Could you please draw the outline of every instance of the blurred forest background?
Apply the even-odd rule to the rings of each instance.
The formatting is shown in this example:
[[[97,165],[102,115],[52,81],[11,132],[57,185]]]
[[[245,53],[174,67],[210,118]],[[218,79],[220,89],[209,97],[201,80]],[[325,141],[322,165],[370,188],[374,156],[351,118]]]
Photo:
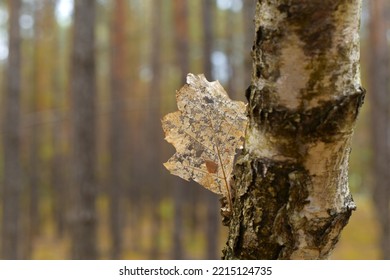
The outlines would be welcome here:
[[[160,121],[163,115],[176,110],[175,91],[184,85],[187,72],[204,73],[208,80],[218,79],[233,99],[245,100],[244,93],[250,82],[251,70],[250,50],[254,36],[253,18],[255,10],[255,0],[0,0],[0,183],[0,211],[1,259],[218,259],[227,235],[227,229],[221,226],[218,197],[194,183],[189,183],[169,174],[162,165],[174,152],[173,147],[164,141]],[[333,259],[371,259],[390,258],[389,178],[390,168],[389,112],[390,85],[389,50],[390,38],[390,0],[365,0],[363,10],[361,32],[363,85],[368,92],[355,132],[350,164],[350,184],[358,209],[352,216],[333,255]]]

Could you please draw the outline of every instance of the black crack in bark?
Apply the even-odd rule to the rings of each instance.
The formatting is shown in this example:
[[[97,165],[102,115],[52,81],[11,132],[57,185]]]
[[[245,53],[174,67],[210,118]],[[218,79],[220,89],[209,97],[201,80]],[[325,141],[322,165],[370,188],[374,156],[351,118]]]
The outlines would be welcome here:
[[[224,252],[224,258],[227,259],[235,258],[240,259],[274,259],[278,257],[283,248],[274,237],[275,231],[282,231],[286,236],[286,240],[293,239],[289,228],[288,223],[275,223],[276,220],[284,220],[287,216],[280,217],[281,210],[286,208],[300,210],[307,202],[308,191],[306,184],[296,183],[291,177],[291,175],[308,177],[307,172],[294,163],[282,162],[276,162],[265,159],[256,159],[252,161],[248,161],[244,156],[237,163],[236,171],[234,177],[234,186],[240,186],[232,191],[234,192],[234,205],[230,228],[230,237]]]
[[[271,53],[274,54],[274,57],[278,57],[280,54],[280,43],[284,35],[284,31],[281,29],[277,29],[265,28],[261,26],[256,30],[255,43],[254,47],[252,51],[252,57],[255,62],[255,66],[254,73],[257,78],[262,77],[271,81],[276,81],[280,76],[279,67],[275,67],[274,63],[274,59],[271,59],[263,54]]]

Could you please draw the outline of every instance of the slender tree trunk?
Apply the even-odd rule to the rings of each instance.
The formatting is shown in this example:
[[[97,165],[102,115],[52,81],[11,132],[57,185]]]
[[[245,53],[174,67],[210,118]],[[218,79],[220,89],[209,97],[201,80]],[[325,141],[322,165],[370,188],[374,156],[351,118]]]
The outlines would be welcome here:
[[[217,205],[218,205],[218,197],[214,194],[210,192],[205,193],[207,206],[206,229],[206,255],[207,259],[216,259],[220,257],[218,253],[219,233],[219,224],[220,222]],[[212,79],[212,67],[211,60],[213,45],[213,34],[212,30],[213,26],[212,19],[212,15],[214,7],[212,0],[203,0],[202,6],[203,26],[203,55],[204,59],[203,61],[204,73],[207,79]]]
[[[389,208],[390,194],[389,184],[390,180],[390,128],[389,120],[390,112],[390,86],[389,82],[390,68],[390,57],[389,46],[387,39],[386,12],[389,10],[387,1],[382,0],[369,1],[370,9],[370,40],[371,44],[369,50],[370,56],[369,87],[372,107],[371,114],[372,126],[371,124],[374,155],[373,170],[375,183],[374,188],[374,200],[381,227],[381,235],[380,246],[384,259],[390,259],[390,210]]]
[[[95,169],[96,161],[95,119],[96,115],[95,110],[95,97],[96,93],[95,78],[95,61],[94,57],[95,49],[95,38],[94,33],[96,4],[95,0],[75,1],[74,28],[74,35],[72,61],[72,72],[71,85],[73,113],[72,112],[73,126],[73,155],[72,168],[73,200],[75,212],[73,216],[73,234],[72,255],[73,259],[97,259],[96,236],[96,226],[97,220],[95,203],[97,190]]]
[[[53,146],[54,154],[51,160],[50,182],[52,189],[52,197],[53,217],[55,225],[56,230],[59,237],[63,237],[67,225],[66,218],[66,206],[68,199],[67,192],[65,191],[66,183],[67,178],[65,170],[65,162],[63,153],[61,151],[62,148],[61,145],[63,137],[62,138],[63,133],[61,124],[53,126]]]
[[[160,124],[161,114],[160,110],[161,106],[161,82],[162,78],[161,57],[161,51],[162,35],[161,28],[162,20],[163,0],[153,2],[152,9],[152,42],[151,65],[153,76],[150,87],[149,104],[149,113],[147,117],[148,146],[146,150],[148,162],[148,169],[153,170],[154,174],[153,178],[149,177],[148,181],[151,194],[150,198],[153,206],[152,211],[151,237],[152,237],[151,243],[150,258],[155,259],[159,258],[160,250],[160,230],[161,226],[160,205],[162,192],[159,184],[161,177],[161,166],[157,163],[161,162],[160,146],[161,142],[158,139],[163,139],[162,132],[157,126]]]
[[[57,108],[55,116],[55,120],[52,124],[52,137],[53,155],[51,159],[50,176],[51,192],[52,198],[53,216],[58,236],[61,237],[71,232],[70,218],[69,220],[71,207],[67,207],[70,202],[71,185],[70,162],[71,155],[67,151],[66,147],[68,146],[69,132],[67,128],[69,125],[67,121],[64,121],[65,105],[69,96],[70,83],[68,82],[70,73],[69,68],[70,61],[69,60],[71,49],[63,42],[68,41],[70,34],[68,30],[64,30],[55,23],[52,32],[56,33],[53,44],[53,58],[52,73],[54,73],[53,84],[54,93],[51,100],[53,108]],[[52,3],[54,13],[55,0]]]
[[[255,21],[256,36],[253,51],[253,70],[251,87],[247,90],[249,123],[244,150],[236,163],[232,185],[234,197],[227,244],[224,250],[224,259],[326,259],[337,242],[342,229],[346,225],[355,206],[348,188],[348,160],[353,126],[364,97],[364,91],[360,85],[359,52],[359,36],[360,0],[258,0]]]
[[[111,130],[110,149],[111,158],[110,171],[110,182],[109,186],[110,200],[110,227],[112,239],[111,258],[116,259],[120,258],[122,243],[122,224],[123,220],[122,201],[121,197],[123,194],[124,176],[125,174],[123,156],[125,151],[124,147],[126,139],[124,123],[125,119],[124,115],[125,111],[124,97],[126,93],[126,71],[125,64],[127,60],[126,53],[126,5],[124,0],[118,0],[114,2],[114,8],[112,16],[111,31],[112,36],[111,40],[112,44],[111,49],[111,115],[110,126]]]
[[[189,51],[188,40],[189,42],[188,33],[188,11],[187,0],[174,0],[173,4],[174,14],[175,38],[175,47],[177,54],[177,64],[180,69],[181,74],[180,81],[185,81],[186,74],[189,72]],[[184,214],[184,203],[186,200],[186,193],[181,180],[174,180],[174,208],[175,206],[174,215],[173,242],[172,259],[183,259],[184,257],[183,239],[184,235],[183,229],[184,227],[183,222]]]
[[[128,131],[137,131],[141,133],[131,133],[126,137],[131,145],[126,145],[127,160],[126,161],[126,167],[128,171],[127,177],[128,181],[126,188],[125,203],[127,211],[127,219],[130,229],[131,248],[128,248],[134,252],[138,252],[141,247],[138,241],[138,237],[142,229],[139,225],[140,217],[143,212],[142,205],[144,205],[144,193],[139,189],[143,181],[138,179],[141,177],[141,171],[145,165],[134,159],[142,158],[142,150],[139,139],[143,138],[145,129],[138,129],[143,123],[140,116],[145,112],[141,110],[134,110],[136,103],[140,100],[139,96],[145,93],[139,90],[141,81],[138,77],[139,73],[141,57],[140,56],[142,46],[140,37],[142,33],[139,28],[144,28],[144,26],[137,24],[140,16],[142,16],[135,8],[135,2],[129,2],[129,15],[127,20],[128,28],[127,38],[126,42],[128,58],[131,64],[128,70],[127,84],[126,86],[129,90],[132,97],[132,103],[128,105],[131,111],[128,117],[129,126]],[[142,161],[145,162],[145,156]]]
[[[48,95],[53,92],[52,83],[52,67],[53,56],[52,39],[49,35],[53,34],[54,22],[54,3],[50,1],[44,5],[42,1],[37,1],[36,5],[43,5],[39,8],[35,7],[34,18],[34,32],[33,79],[32,77],[33,89],[30,99],[31,103],[30,107],[33,112],[38,114],[43,110],[47,109],[48,105]],[[43,144],[45,132],[41,126],[35,126],[30,130],[29,139],[30,139],[28,173],[28,198],[29,202],[28,209],[28,225],[29,233],[27,237],[30,249],[30,254],[33,244],[34,238],[39,235],[39,231],[41,227],[41,220],[39,208],[42,186],[44,180],[43,176],[45,168],[41,153],[41,148]]]
[[[21,259],[21,254],[20,229],[21,225],[20,208],[21,187],[22,189],[20,158],[20,134],[19,130],[20,124],[20,116],[21,68],[21,42],[19,22],[19,17],[21,5],[21,0],[8,1],[9,5],[9,48],[8,67],[6,75],[6,91],[4,103],[4,120],[5,118],[3,138],[4,166],[3,175],[4,177],[2,209],[2,248],[1,257],[4,259]]]
[[[53,155],[50,161],[50,180],[52,205],[53,213],[52,213],[57,233],[59,237],[62,237],[67,228],[66,213],[66,205],[68,202],[68,193],[65,188],[68,184],[68,175],[65,157],[63,150],[64,136],[64,127],[61,121],[54,121],[52,127],[52,137]],[[59,77],[61,73],[57,64],[55,64],[53,71],[56,75],[53,87],[55,93],[52,102],[54,108],[61,108],[62,101],[61,91],[65,91],[59,84]],[[62,115],[60,110],[55,115],[55,119],[61,119]],[[60,52],[56,51],[54,56],[59,58]]]

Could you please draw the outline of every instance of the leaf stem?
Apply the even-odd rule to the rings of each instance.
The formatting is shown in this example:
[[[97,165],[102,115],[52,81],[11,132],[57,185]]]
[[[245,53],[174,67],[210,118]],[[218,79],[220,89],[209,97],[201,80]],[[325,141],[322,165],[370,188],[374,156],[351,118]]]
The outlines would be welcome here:
[[[221,154],[218,145],[219,147],[218,139],[216,139],[216,141],[215,146],[219,162],[222,170],[224,182],[225,182],[225,186],[227,193],[227,197],[230,211],[232,211],[232,200],[229,183],[228,182],[227,177],[223,163]],[[207,114],[208,117],[210,122],[210,125],[215,134],[217,135],[211,118],[210,115]]]
[[[218,158],[219,159],[222,170],[223,176],[224,179],[227,192],[228,198],[229,208],[231,212],[232,210],[232,199],[231,195],[230,188],[225,171],[222,160],[218,146],[217,144],[216,147]]]

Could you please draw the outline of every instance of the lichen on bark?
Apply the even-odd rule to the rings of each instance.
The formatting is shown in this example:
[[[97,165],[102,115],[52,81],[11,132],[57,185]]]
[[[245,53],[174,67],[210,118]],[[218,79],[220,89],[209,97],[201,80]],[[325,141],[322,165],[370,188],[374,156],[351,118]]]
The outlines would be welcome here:
[[[253,62],[252,82],[246,93],[249,102],[248,109],[249,122],[243,154],[238,158],[232,178],[233,206],[232,216],[226,222],[229,226],[229,236],[224,252],[223,259],[323,259],[328,257],[338,240],[342,229],[346,225],[355,206],[348,188],[348,161],[353,127],[365,94],[360,84],[359,53],[359,36],[360,0],[258,0],[255,20],[256,34],[252,52]]]

